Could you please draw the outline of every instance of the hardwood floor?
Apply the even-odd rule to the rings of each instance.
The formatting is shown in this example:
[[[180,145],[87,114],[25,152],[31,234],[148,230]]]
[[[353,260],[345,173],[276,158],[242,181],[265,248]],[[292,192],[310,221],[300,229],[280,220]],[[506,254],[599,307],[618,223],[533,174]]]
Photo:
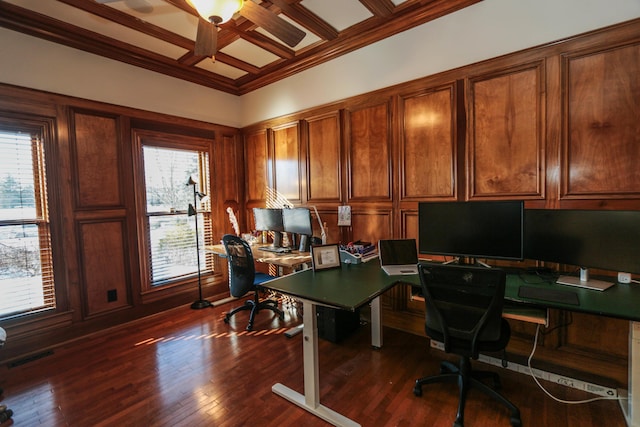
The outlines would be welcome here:
[[[0,426],[66,426],[327,426],[324,422],[271,392],[271,386],[278,381],[302,392],[302,334],[288,339],[283,335],[287,328],[298,323],[294,307],[286,306],[287,317],[281,322],[269,312],[258,313],[253,333],[243,331],[249,316],[247,312],[237,314],[228,326],[223,321],[224,312],[240,303],[236,302],[211,309],[193,310],[186,306],[56,348],[52,354],[14,367],[0,366],[0,384],[5,390],[2,402],[14,411],[13,421]],[[370,349],[370,330],[367,324],[339,344],[320,340],[320,390],[322,403],[366,426],[452,426],[458,399],[456,385],[433,385],[425,387],[422,398],[415,397],[411,391],[416,378],[437,372],[444,353],[429,349],[427,338],[384,328],[384,347],[380,351]],[[550,400],[526,375],[500,370],[504,393],[520,408],[524,427],[553,426],[625,426],[617,401],[600,401],[583,405],[566,405]],[[508,411],[473,390],[469,395],[465,414],[467,427],[509,426]],[[564,399],[580,399],[593,396],[545,382],[552,392]]]

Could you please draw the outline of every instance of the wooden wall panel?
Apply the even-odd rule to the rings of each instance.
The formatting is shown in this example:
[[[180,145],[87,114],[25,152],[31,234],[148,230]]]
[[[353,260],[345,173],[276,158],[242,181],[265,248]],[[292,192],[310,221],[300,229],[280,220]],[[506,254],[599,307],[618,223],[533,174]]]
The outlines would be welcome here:
[[[225,205],[233,202],[238,203],[241,201],[240,178],[238,167],[243,165],[237,148],[238,146],[234,135],[222,135],[220,142],[215,145],[215,155],[217,159],[214,179],[215,183],[215,189],[211,189],[218,192],[220,198]]]
[[[469,113],[470,119],[468,126],[468,198],[492,197],[517,198],[544,198],[544,105],[543,101],[544,83],[544,70],[542,61],[527,66],[470,78],[468,82]]]
[[[218,210],[221,217],[227,219],[218,221],[219,229],[214,231],[217,240],[217,235],[221,236],[230,233],[236,234],[234,228],[228,219],[227,208],[231,208],[239,223],[241,230],[247,230],[241,208],[243,201],[243,194],[241,190],[241,185],[244,175],[240,172],[242,171],[243,161],[241,152],[238,148],[236,135],[226,134],[221,136],[219,142],[215,143],[213,160],[214,166],[212,174],[214,185],[211,191],[219,205]]]
[[[72,149],[75,155],[75,186],[76,206],[81,209],[112,207],[120,207],[124,206],[120,180],[120,141],[118,127],[118,121],[113,117],[73,111],[72,116]]]
[[[400,101],[401,121],[397,124],[401,126],[400,156],[401,186],[400,200],[410,200],[420,198],[451,198],[455,197],[456,155],[456,147],[455,88],[453,84],[443,88],[401,96]]]
[[[627,358],[628,353],[627,349],[628,344],[629,322],[621,319],[608,319],[603,322],[603,318],[595,315],[576,313],[571,314],[572,327],[566,329],[566,333],[564,337],[563,343],[566,347],[588,353],[591,355],[599,354],[599,357],[611,359],[617,358],[621,363],[625,363]],[[588,330],[590,333],[583,333]]]
[[[640,198],[640,170],[638,166],[640,159],[640,63],[640,43],[606,50],[565,56],[563,66],[563,76],[565,85],[564,100],[567,116],[564,124],[566,137],[563,143],[563,198]]]
[[[125,245],[126,237],[126,226],[124,220],[115,219],[102,221],[79,221],[80,257],[81,256],[83,293],[86,317],[92,316],[129,305],[129,270],[127,263],[128,256]],[[109,295],[115,293],[117,297],[114,301],[109,301]]]
[[[302,200],[301,194],[302,190],[301,179],[302,175],[300,167],[300,137],[299,124],[297,122],[287,124],[273,129],[273,134],[274,156],[273,162],[274,166],[274,187],[279,197],[284,197],[290,202],[296,204],[300,204]]]
[[[267,131],[265,129],[245,135],[245,159],[246,181],[246,198],[248,203],[264,203],[267,197],[266,190],[270,183],[268,174],[270,169],[269,164]]]
[[[416,243],[418,240],[418,233],[419,229],[418,224],[418,212],[415,210],[404,210],[400,212],[401,218],[401,232],[399,238],[411,238],[416,239]]]
[[[374,201],[391,200],[391,184],[390,111],[389,102],[384,103],[353,110],[348,114],[348,150],[349,196],[350,200]]]
[[[392,225],[392,215],[391,210],[381,209],[352,209],[352,218],[353,240],[369,241],[376,244],[381,239],[387,239],[392,238],[393,234]]]
[[[309,203],[328,202],[339,202],[341,198],[341,189],[342,185],[341,176],[341,132],[339,112],[335,111],[329,114],[307,118],[307,198]]]

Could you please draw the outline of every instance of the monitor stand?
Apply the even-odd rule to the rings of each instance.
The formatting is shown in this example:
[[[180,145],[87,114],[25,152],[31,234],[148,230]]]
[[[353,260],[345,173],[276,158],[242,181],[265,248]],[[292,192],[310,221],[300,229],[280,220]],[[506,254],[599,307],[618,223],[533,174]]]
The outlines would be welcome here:
[[[300,236],[299,234],[299,246],[298,248],[299,252],[309,252],[310,250],[310,240],[311,240],[310,236],[301,234]]]
[[[614,283],[593,279],[589,279],[589,274],[587,268],[580,268],[580,277],[570,276],[560,276],[555,283],[559,284],[580,287],[593,290],[603,291],[614,285]]]
[[[282,245],[283,236],[282,232],[276,231],[274,231],[274,234],[272,246],[275,248],[279,248],[283,246]]]

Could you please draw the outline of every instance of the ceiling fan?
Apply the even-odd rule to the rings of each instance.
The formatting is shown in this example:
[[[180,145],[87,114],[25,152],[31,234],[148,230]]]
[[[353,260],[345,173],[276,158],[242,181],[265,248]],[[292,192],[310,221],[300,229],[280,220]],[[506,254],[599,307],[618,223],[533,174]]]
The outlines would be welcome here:
[[[294,48],[307,34],[268,9],[250,0],[185,0],[188,4],[196,10],[202,19],[199,19],[194,51],[195,56],[213,57],[217,51],[217,40],[218,26],[230,20],[235,13],[239,13],[243,17],[266,30],[289,46]]]
[[[153,10],[153,6],[145,0],[124,0],[124,2],[127,6],[136,11],[142,13],[151,13]],[[121,0],[96,0],[96,2],[102,4],[115,2]]]

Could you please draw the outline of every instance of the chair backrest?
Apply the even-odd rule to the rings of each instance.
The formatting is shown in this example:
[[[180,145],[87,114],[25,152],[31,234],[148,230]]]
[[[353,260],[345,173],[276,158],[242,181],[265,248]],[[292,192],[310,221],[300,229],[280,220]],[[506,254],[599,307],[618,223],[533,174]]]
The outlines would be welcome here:
[[[255,269],[254,261],[251,249],[248,243],[239,237],[231,234],[223,235],[222,241],[226,251],[229,270],[229,278],[230,294],[234,297],[241,297],[250,291],[254,289]]]
[[[446,351],[474,358],[478,358],[479,346],[482,342],[493,342],[501,340],[502,324],[502,311],[505,291],[506,273],[501,269],[459,265],[449,265],[420,263],[419,274],[426,307],[425,329],[427,334],[434,339],[443,341]]]

